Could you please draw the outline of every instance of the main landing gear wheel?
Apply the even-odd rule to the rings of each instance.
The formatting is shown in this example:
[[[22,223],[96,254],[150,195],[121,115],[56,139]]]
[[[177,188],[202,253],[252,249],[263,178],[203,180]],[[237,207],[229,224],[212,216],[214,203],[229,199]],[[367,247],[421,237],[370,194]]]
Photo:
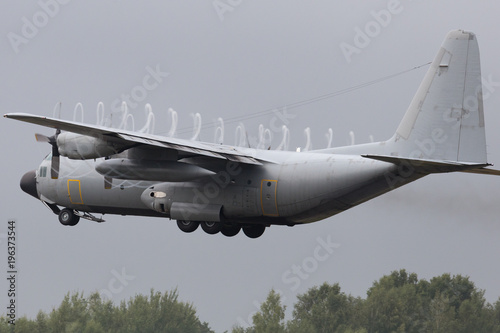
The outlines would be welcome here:
[[[180,230],[184,231],[182,232],[190,233],[194,231],[198,228],[199,224],[199,222],[195,221],[177,220],[177,224]]]
[[[222,223],[216,222],[212,222],[204,221],[206,222],[201,222],[201,226],[204,231],[208,234],[216,234],[221,231],[222,227]]]
[[[243,230],[244,233],[247,237],[252,238],[257,238],[261,236],[264,232],[266,227],[264,226],[266,225],[251,225],[253,226],[244,227]]]
[[[236,235],[240,232],[241,228],[240,226],[224,226],[221,231],[222,234],[227,237],[232,237]]]
[[[74,226],[79,222],[80,218],[80,217],[74,214],[72,209],[64,208],[59,213],[58,217],[59,221],[62,225],[69,226]]]

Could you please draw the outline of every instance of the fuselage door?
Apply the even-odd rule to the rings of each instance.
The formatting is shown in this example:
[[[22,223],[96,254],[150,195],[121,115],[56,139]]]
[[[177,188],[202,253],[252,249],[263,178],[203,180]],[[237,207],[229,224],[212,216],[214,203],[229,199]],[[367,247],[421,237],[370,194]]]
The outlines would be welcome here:
[[[83,201],[81,193],[81,187],[80,180],[74,180],[68,179],[67,183],[68,185],[68,193],[70,201],[73,204],[83,204]]]
[[[279,216],[277,205],[277,199],[276,195],[277,191],[277,180],[267,180],[265,179],[261,181],[261,201],[262,211],[264,216]]]

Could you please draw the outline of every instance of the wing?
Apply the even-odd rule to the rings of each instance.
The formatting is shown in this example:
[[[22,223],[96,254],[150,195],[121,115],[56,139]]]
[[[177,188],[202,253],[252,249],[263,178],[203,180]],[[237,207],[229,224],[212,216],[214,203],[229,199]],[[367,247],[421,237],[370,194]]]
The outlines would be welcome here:
[[[4,117],[22,121],[47,127],[89,136],[103,140],[111,140],[115,142],[123,141],[124,144],[144,145],[170,149],[178,151],[182,157],[191,157],[202,156],[233,161],[247,164],[262,165],[261,161],[256,159],[252,154],[256,150],[251,149],[228,146],[175,138],[171,138],[155,135],[111,128],[95,125],[84,124],[75,122],[22,113],[10,113],[4,115]]]

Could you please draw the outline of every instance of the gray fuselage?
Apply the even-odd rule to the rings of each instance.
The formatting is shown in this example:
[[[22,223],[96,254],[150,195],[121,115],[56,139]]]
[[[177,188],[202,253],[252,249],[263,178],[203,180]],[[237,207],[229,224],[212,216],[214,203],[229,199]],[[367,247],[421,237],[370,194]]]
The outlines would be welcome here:
[[[204,212],[216,207],[221,207],[220,220],[243,223],[286,224],[291,225],[317,221],[336,214],[386,192],[402,184],[395,185],[390,181],[398,172],[395,165],[354,155],[346,155],[306,152],[256,151],[268,159],[274,159],[276,163],[266,163],[262,165],[250,165],[224,161],[217,162],[197,160],[197,164],[215,172],[213,176],[207,176],[188,182],[162,182],[113,179],[110,186],[106,189],[104,176],[94,170],[104,160],[72,160],[62,157],[60,170],[58,179],[50,179],[50,154],[41,164],[36,173],[38,195],[43,201],[85,212],[108,214],[158,216],[172,217],[171,210],[173,204],[182,203],[184,209],[196,206],[196,213],[186,215],[193,220],[206,220]],[[160,197],[153,195],[156,190],[166,194]],[[411,181],[407,177],[404,183]]]

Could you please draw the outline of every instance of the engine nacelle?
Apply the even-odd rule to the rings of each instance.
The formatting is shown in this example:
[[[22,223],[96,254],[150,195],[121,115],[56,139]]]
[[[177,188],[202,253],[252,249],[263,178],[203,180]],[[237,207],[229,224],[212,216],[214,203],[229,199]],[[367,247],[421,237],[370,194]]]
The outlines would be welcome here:
[[[117,158],[105,160],[96,167],[96,171],[104,176],[112,178],[138,180],[150,180],[176,182],[184,182],[207,176],[215,175],[215,173],[199,166],[181,162],[173,161],[139,160],[134,160]]]
[[[109,156],[123,151],[124,147],[116,145],[109,141],[106,141],[92,137],[68,132],[58,134],[57,140],[57,144],[60,155],[73,159],[92,159]]]
[[[140,199],[151,209],[164,214],[168,214],[170,218],[178,220],[201,221],[221,222],[221,217],[222,205],[220,204],[197,203],[193,202],[174,202],[175,186],[171,186],[167,183],[162,183],[151,187],[145,190]]]

